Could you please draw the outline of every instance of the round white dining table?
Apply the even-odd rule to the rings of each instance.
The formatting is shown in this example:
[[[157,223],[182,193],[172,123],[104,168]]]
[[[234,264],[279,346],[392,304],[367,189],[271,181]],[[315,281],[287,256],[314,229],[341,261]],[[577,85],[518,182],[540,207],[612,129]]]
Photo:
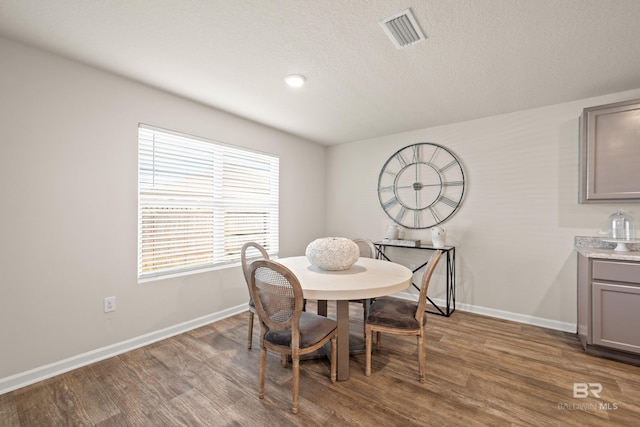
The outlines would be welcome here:
[[[336,300],[336,315],[338,324],[337,355],[337,379],[342,381],[349,379],[349,300],[374,298],[392,294],[410,287],[413,273],[407,267],[388,261],[361,257],[349,270],[335,271],[328,271],[312,265],[305,256],[298,256],[276,259],[275,261],[283,265],[293,272],[299,281],[305,298],[322,301],[327,300]]]

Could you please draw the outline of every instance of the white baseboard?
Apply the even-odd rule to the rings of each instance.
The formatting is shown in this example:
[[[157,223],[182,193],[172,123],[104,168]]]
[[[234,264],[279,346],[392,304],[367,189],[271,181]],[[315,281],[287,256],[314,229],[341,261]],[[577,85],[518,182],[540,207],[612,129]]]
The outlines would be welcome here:
[[[500,310],[456,302],[456,310],[464,311],[512,321],[571,333],[577,333],[577,324],[559,321]],[[417,300],[417,295],[403,292],[395,295],[399,297],[412,300]],[[446,306],[446,301],[443,299],[432,298],[439,307]]]
[[[170,327],[75,356],[56,362],[0,379],[0,395],[37,382],[132,350],[188,331],[202,326],[234,315],[246,310],[246,304],[231,308]],[[577,325],[575,324],[482,307],[457,303],[456,310],[465,311],[502,319],[573,333],[577,333]],[[406,293],[400,293],[395,296],[411,300],[417,300],[417,295]],[[446,301],[439,299],[432,299],[440,306],[446,305]]]
[[[191,330],[223,319],[247,310],[246,304],[240,305],[215,313],[137,337],[91,351],[56,362],[0,379],[0,395],[17,389],[55,376],[132,350]]]

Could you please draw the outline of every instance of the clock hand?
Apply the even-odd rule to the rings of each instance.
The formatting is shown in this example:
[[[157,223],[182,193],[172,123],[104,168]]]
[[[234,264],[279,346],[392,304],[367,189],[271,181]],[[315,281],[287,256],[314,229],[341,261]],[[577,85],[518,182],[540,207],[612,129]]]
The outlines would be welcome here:
[[[417,184],[413,184],[404,186],[398,186],[395,188],[400,189],[413,189],[417,191],[425,187],[438,187],[442,185],[438,183],[432,184],[427,184],[415,183]]]

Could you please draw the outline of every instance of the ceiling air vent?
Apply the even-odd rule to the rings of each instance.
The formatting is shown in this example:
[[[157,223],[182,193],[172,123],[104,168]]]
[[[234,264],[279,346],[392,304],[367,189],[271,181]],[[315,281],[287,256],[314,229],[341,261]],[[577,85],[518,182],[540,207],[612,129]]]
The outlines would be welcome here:
[[[381,20],[379,23],[397,48],[400,49],[425,39],[425,37],[417,23],[410,9],[407,9],[388,18]]]

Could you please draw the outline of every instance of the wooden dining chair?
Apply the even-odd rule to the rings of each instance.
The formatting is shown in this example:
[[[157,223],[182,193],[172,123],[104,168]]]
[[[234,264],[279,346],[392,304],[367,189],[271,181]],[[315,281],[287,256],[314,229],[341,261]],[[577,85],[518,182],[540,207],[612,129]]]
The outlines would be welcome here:
[[[303,311],[304,301],[302,289],[296,276],[286,267],[274,261],[261,260],[253,262],[250,266],[250,290],[261,325],[260,340],[260,350],[259,398],[263,400],[266,371],[267,350],[280,353],[284,366],[285,358],[291,356],[293,376],[292,392],[293,396],[292,412],[297,415],[299,408],[299,372],[300,356],[311,353],[323,347],[326,343],[331,342],[330,377],[332,383],[336,382],[336,359],[337,321],[312,313]]]
[[[241,249],[241,262],[243,273],[247,287],[249,290],[250,282],[250,276],[249,267],[252,262],[258,260],[269,260],[270,258],[266,250],[259,244],[255,242],[246,242]],[[249,292],[249,300],[248,304],[249,310],[248,339],[247,349],[252,349],[252,341],[254,320],[254,316],[256,312],[254,302],[251,296],[251,292]]]
[[[366,346],[366,359],[365,376],[371,376],[372,338],[373,332],[376,332],[377,346],[378,351],[381,345],[381,333],[386,333],[409,336],[417,336],[420,382],[424,384],[426,375],[426,360],[424,336],[427,318],[426,309],[428,287],[434,270],[443,251],[436,251],[428,261],[422,280],[418,301],[413,301],[392,297],[377,298],[371,306],[365,324]]]
[[[360,253],[360,257],[372,258],[376,258],[376,251],[375,246],[371,240],[362,238],[352,239],[358,246]],[[367,317],[369,308],[373,300],[371,299],[360,299],[356,300],[350,300],[350,302],[361,304],[363,308],[363,337],[366,337],[366,333],[364,329],[364,323]]]
[[[352,239],[358,246],[360,252],[360,256],[370,258],[376,258],[376,251],[374,243],[371,240],[362,238]]]

